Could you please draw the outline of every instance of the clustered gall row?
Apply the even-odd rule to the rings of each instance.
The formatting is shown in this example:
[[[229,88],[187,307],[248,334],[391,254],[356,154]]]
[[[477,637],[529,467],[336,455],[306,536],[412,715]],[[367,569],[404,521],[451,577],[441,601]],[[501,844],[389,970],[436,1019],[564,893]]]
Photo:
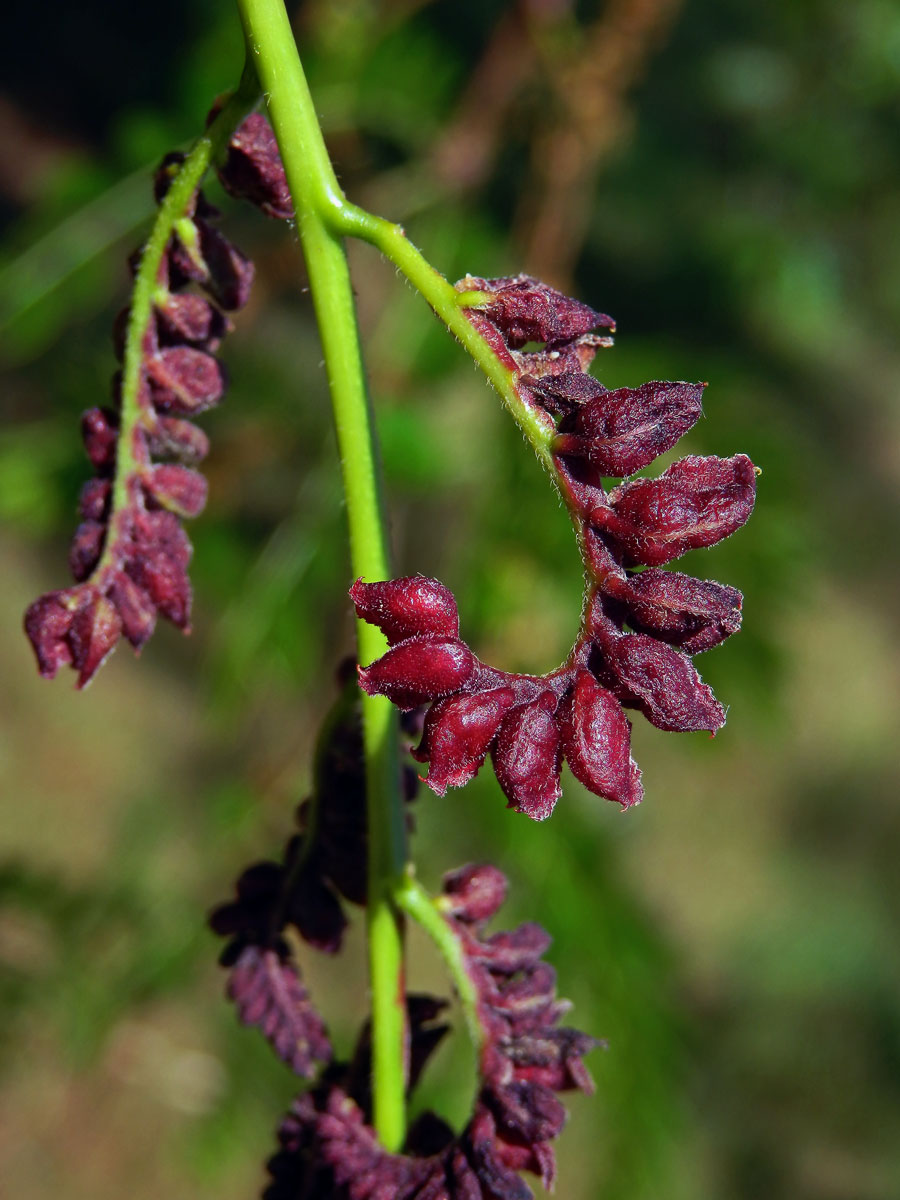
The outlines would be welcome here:
[[[600,1043],[591,1037],[559,1024],[569,1005],[557,998],[555,972],[541,959],[551,940],[539,925],[527,923],[511,931],[487,934],[484,927],[505,899],[506,879],[495,867],[476,864],[447,875],[440,904],[446,921],[458,943],[476,996],[476,1019],[480,1028],[479,1085],[472,1117],[459,1135],[434,1113],[427,1112],[410,1128],[403,1154],[387,1153],[368,1122],[367,1075],[357,1064],[330,1066],[319,1085],[296,1100],[279,1131],[279,1152],[268,1162],[272,1182],[264,1195],[267,1200],[290,1200],[299,1195],[316,1200],[531,1200],[533,1193],[518,1172],[529,1171],[551,1188],[556,1170],[552,1143],[564,1125],[566,1113],[556,1093],[575,1089],[590,1092],[593,1084],[581,1059]],[[416,1074],[444,1030],[427,1025],[441,1011],[441,1002],[418,996],[410,1006],[410,1058]]]
[[[96,475],[84,485],[79,504],[80,520],[69,555],[75,586],[43,594],[26,612],[25,625],[43,677],[53,678],[61,666],[72,665],[82,688],[123,636],[139,651],[152,634],[159,613],[187,632],[192,598],[187,569],[192,549],[178,518],[197,516],[206,503],[206,481],[192,466],[206,456],[209,440],[192,419],[219,402],[226,387],[225,369],[214,355],[231,324],[227,314],[243,307],[249,296],[254,266],[215,226],[216,211],[197,189],[179,217],[161,262],[148,325],[140,332],[140,347],[128,346],[129,309],[119,315],[113,336],[122,369],[113,377],[113,406],[91,408],[81,419],[85,448]],[[228,191],[251,200],[272,216],[291,216],[287,187],[271,127],[261,114],[252,114],[233,135],[220,175]],[[154,178],[156,203],[163,200],[184,157],[175,153],[166,157]],[[126,407],[122,402],[123,379],[130,369],[125,355],[140,354],[136,394]],[[140,252],[131,261],[136,272],[141,260]]]
[[[742,595],[734,588],[661,568],[689,550],[712,545],[735,532],[749,518],[755,498],[756,468],[744,454],[729,458],[688,456],[674,463],[659,477],[627,480],[609,492],[606,478],[633,474],[673,447],[700,417],[704,384],[654,382],[610,391],[586,372],[598,348],[609,344],[612,319],[526,276],[489,281],[469,276],[456,285],[462,292],[480,292],[486,301],[467,314],[513,376],[519,394],[546,429],[558,485],[575,526],[587,576],[579,635],[566,662],[543,677],[502,671],[481,662],[460,636],[456,600],[441,582],[421,576],[355,584],[350,593],[360,617],[382,628],[392,648],[359,674],[367,693],[387,695],[401,710],[429,704],[417,760],[429,764],[427,783],[438,795],[469,782],[489,756],[510,806],[540,821],[550,815],[559,797],[562,760],[589,790],[628,808],[642,799],[641,775],[630,754],[631,725],[622,708],[639,709],[658,729],[718,731],[726,714],[691,662],[691,656],[715,646],[740,627]]]

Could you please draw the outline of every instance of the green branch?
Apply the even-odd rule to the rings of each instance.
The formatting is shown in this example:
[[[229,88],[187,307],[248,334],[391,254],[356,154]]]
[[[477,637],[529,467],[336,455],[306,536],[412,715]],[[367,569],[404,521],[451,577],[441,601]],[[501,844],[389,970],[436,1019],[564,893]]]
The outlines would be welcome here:
[[[420,293],[435,313],[463,346],[493,385],[547,472],[567,507],[571,505],[569,492],[554,458],[553,447],[557,432],[553,420],[525,402],[517,386],[517,373],[505,365],[467,316],[466,310],[476,309],[485,303],[485,293],[457,291],[425,258],[406,236],[401,226],[371,214],[352,204],[345,203],[331,210],[335,227],[368,242],[380,250]],[[597,575],[584,542],[582,526],[576,522],[576,539],[585,570],[589,577],[596,579]]]
[[[464,347],[495,388],[542,463],[555,481],[557,474],[551,451],[555,428],[523,400],[516,386],[516,373],[504,364],[466,315],[466,308],[475,308],[485,300],[481,293],[459,292],[432,266],[409,240],[400,226],[346,203],[333,214],[335,227],[345,234],[355,236],[370,243],[389,259],[419,292],[450,331]]]
[[[114,480],[110,505],[109,530],[117,529],[116,515],[129,507],[131,477],[140,465],[134,455],[134,432],[144,417],[140,396],[145,338],[153,316],[153,305],[159,289],[159,270],[173,232],[186,215],[195,192],[212,163],[228,142],[233,131],[260,98],[254,71],[245,68],[239,85],[203,136],[199,138],[175,173],[158,211],[149,237],[143,248],[133,288],[124,351]],[[115,538],[111,535],[94,570],[94,575],[105,569],[115,551]]]
[[[477,1055],[481,1051],[484,1039],[484,1032],[478,1014],[478,993],[466,967],[465,958],[461,945],[452,928],[441,912],[442,897],[433,899],[420,883],[409,873],[403,880],[396,892],[396,904],[419,924],[432,940],[442,957],[457,990],[470,1039]]]

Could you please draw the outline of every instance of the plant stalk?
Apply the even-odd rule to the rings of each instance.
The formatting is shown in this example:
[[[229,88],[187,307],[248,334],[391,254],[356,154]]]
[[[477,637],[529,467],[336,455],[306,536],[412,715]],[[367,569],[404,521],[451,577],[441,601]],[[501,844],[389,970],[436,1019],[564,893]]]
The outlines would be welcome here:
[[[328,375],[343,474],[353,574],[370,582],[391,577],[372,414],[365,383],[352,289],[342,237],[333,216],[346,206],[324,143],[283,0],[237,0],[249,54],[265,96],[293,200]],[[405,1001],[402,918],[391,898],[405,866],[405,828],[400,787],[398,731],[395,710],[385,698],[362,696],[363,733],[366,763],[369,856],[367,923],[372,1016],[372,1070],[373,1124],[384,1147],[395,1153],[405,1139],[405,1074],[404,1069]],[[357,622],[358,659],[365,666],[385,652],[387,644],[379,629],[362,621]]]
[[[524,402],[516,387],[515,373],[503,363],[468,318],[464,309],[477,307],[480,293],[460,293],[427,260],[406,236],[402,227],[346,202],[331,213],[336,228],[348,236],[355,236],[372,244],[407,278],[466,350],[493,385],[545,468],[556,482],[558,476],[551,449],[555,430]]]
[[[469,1037],[476,1055],[480,1055],[484,1043],[485,1035],[478,1012],[479,998],[474,984],[468,972],[462,947],[451,926],[443,915],[441,897],[433,898],[409,872],[398,888],[396,899],[399,906],[424,929],[441,955],[457,990]]]

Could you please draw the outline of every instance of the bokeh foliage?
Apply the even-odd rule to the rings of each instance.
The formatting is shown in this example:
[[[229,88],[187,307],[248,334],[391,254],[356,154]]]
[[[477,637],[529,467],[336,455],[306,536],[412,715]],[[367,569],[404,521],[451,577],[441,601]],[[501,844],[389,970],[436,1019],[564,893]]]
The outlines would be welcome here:
[[[398,220],[448,277],[533,270],[618,318],[620,337],[595,370],[610,387],[660,378],[709,379],[705,420],[684,445],[692,453],[748,453],[763,467],[758,511],[744,532],[686,567],[745,591],[745,630],[700,665],[732,712],[717,740],[635,728],[648,799],[624,817],[569,782],[554,819],[542,828],[508,814],[488,772],[463,793],[420,799],[415,847],[425,881],[469,858],[493,858],[513,879],[512,916],[537,917],[556,935],[552,957],[581,1027],[611,1040],[593,1064],[599,1095],[577,1102],[561,1148],[560,1194],[576,1200],[890,1200],[900,1192],[900,1067],[896,596],[900,278],[900,10],[888,0],[727,0],[491,3],[319,1],[296,9],[300,45],[339,174],[351,198]],[[111,11],[96,1],[72,7],[17,6],[7,25],[1,136],[0,354],[6,374],[0,440],[2,732],[0,744],[0,1173],[19,1200],[253,1196],[291,1080],[225,1007],[203,916],[247,859],[274,851],[307,784],[309,745],[351,635],[343,518],[325,386],[299,252],[288,232],[224,202],[234,240],[258,259],[259,284],[224,351],[233,381],[226,405],[209,416],[211,506],[194,526],[195,636],[160,629],[138,665],[122,649],[85,696],[36,680],[18,620],[37,592],[63,583],[77,488],[88,473],[77,439],[77,414],[108,394],[110,322],[127,289],[123,259],[149,218],[148,167],[195,132],[213,95],[233,84],[241,58],[235,14],[211,0]],[[511,668],[545,668],[567,652],[582,586],[566,516],[498,403],[414,294],[364,246],[351,255],[385,459],[397,568],[440,576],[460,595],[464,634],[484,657]],[[357,940],[349,964],[307,963],[342,1048],[351,1041],[365,984]],[[468,1083],[445,1050],[427,1087],[444,1112],[462,1116]],[[414,984],[441,988],[440,969],[417,939]]]

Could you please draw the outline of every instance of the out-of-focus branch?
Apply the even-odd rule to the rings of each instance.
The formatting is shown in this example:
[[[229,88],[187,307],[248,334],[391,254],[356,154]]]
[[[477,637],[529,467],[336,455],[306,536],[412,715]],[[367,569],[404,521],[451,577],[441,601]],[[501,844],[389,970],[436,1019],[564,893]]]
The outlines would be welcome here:
[[[628,99],[629,90],[643,77],[652,53],[664,42],[682,0],[610,0],[602,16],[587,31],[578,54],[570,58],[571,42],[557,43],[544,56],[544,76],[553,88],[552,102],[546,107],[547,116],[532,141],[532,185],[523,189],[516,225],[517,240],[525,249],[523,260],[529,270],[566,288],[584,241],[594,191],[593,182],[600,164],[628,132],[632,117]]]

